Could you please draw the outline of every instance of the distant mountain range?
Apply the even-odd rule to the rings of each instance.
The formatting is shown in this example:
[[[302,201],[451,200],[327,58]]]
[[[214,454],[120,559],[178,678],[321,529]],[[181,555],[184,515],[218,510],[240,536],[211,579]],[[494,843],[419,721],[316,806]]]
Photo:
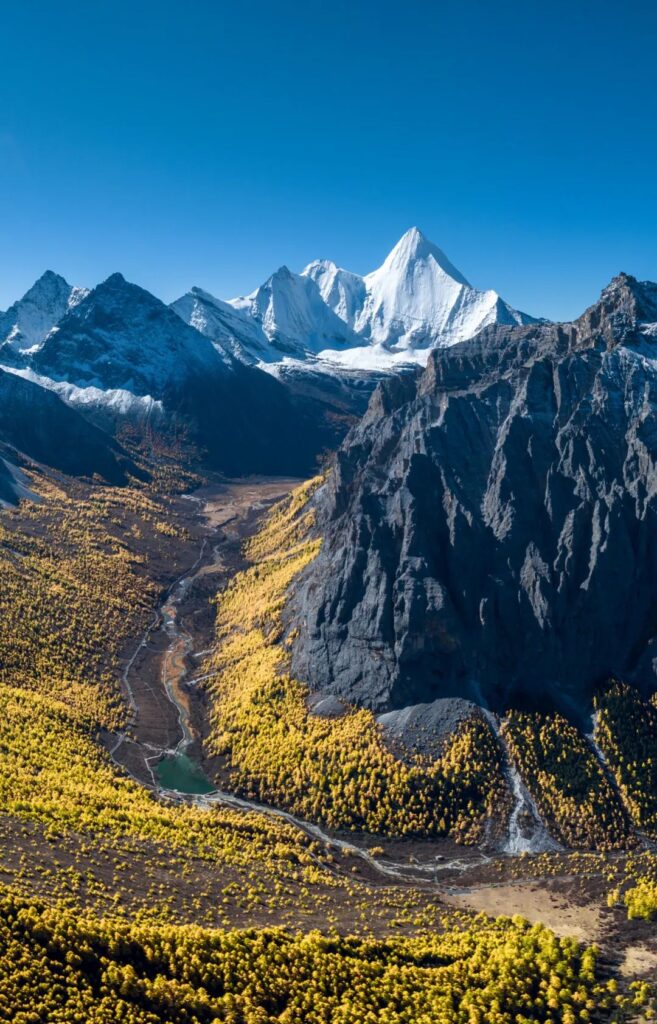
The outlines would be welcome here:
[[[272,364],[285,359],[319,360],[325,370],[339,366],[360,370],[389,369],[400,363],[425,363],[431,349],[446,346],[471,337],[490,323],[521,324],[536,322],[533,318],[510,307],[496,292],[475,290],[438,247],[431,242],[415,227],[404,234],[380,268],[363,278],[326,260],[313,261],[298,275],[283,267],[249,296],[224,302],[195,287],[172,305],[182,318],[214,341],[228,348],[241,359]]]
[[[9,329],[0,349],[0,362],[6,374],[30,384],[35,403],[43,392],[51,393],[111,434],[126,419],[144,431],[155,429],[179,434],[181,428],[210,465],[230,473],[260,472],[303,473],[312,470],[317,453],[337,441],[335,427],[321,418],[302,395],[295,395],[275,377],[242,362],[189,325],[159,299],[115,274],[89,292],[75,292],[60,278],[48,273],[2,319]]]
[[[494,291],[478,291],[416,227],[403,236],[379,269],[362,278],[326,260],[313,261],[299,275],[282,266],[258,289],[246,297],[223,301],[196,287],[169,306],[189,326],[210,340],[225,363],[233,359],[273,371],[277,362],[311,362],[326,373],[341,366],[348,369],[387,370],[401,363],[425,363],[430,350],[467,339],[489,324],[526,324],[538,321],[506,304]],[[62,348],[49,337],[55,328],[69,331],[68,356],[73,366],[58,367],[57,380],[69,369],[87,385],[109,390],[122,385],[136,397],[145,397],[144,391],[156,381],[155,391],[176,371],[176,355],[171,363],[159,349],[160,339],[148,327],[156,309],[163,325],[163,304],[144,290],[128,284],[116,273],[93,290],[71,287],[62,277],[48,270],[6,313],[0,313],[0,359],[15,365],[50,365],[52,353]],[[169,318],[167,330],[169,346],[179,345],[183,362],[194,356],[189,334]],[[100,340],[89,350],[91,330]],[[209,359],[198,342],[196,356]],[[120,370],[125,354],[130,372]],[[135,339],[144,339],[146,350]]]
[[[124,418],[138,425],[178,431],[182,425],[210,463],[228,472],[310,472],[320,451],[336,446],[354,420],[364,412],[371,392],[384,376],[425,363],[431,350],[459,342],[490,324],[528,324],[536,321],[511,307],[494,292],[474,290],[439,249],[414,228],[405,234],[378,270],[362,278],[327,261],[314,261],[298,275],[283,267],[250,295],[225,302],[196,287],[169,306],[117,273],[92,289],[74,287],[50,270],[0,317],[0,368],[52,393],[110,434]]]

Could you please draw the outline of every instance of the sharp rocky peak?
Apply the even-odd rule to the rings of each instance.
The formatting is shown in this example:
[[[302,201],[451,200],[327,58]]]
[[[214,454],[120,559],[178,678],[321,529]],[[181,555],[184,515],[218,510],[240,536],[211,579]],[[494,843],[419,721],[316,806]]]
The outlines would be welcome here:
[[[109,308],[119,311],[125,308],[126,316],[135,316],[139,317],[140,313],[151,316],[155,313],[160,313],[164,318],[169,318],[175,315],[171,309],[160,299],[146,289],[128,280],[119,272],[115,272],[99,284],[86,295],[84,300],[72,311],[72,315],[77,316],[87,315],[88,311],[96,307]]]
[[[71,291],[71,287],[63,276],[49,269],[48,269],[38,278],[25,295],[24,298],[33,293],[47,289],[58,289]]]
[[[69,310],[79,302],[86,294],[86,290],[71,287],[65,279],[51,270],[46,270],[20,299],[11,306],[4,314],[0,313],[0,344],[5,343],[5,355],[11,363],[13,356],[21,360],[29,353],[37,350],[43,343],[49,333]]]
[[[576,323],[579,331],[586,335],[601,333],[612,345],[626,341],[632,333],[640,330],[641,326],[657,323],[657,284],[650,282],[641,282],[632,276],[621,272],[609,284],[602,292],[599,300],[582,315]]]
[[[102,284],[109,287],[120,287],[128,283],[122,273],[117,271],[109,275]]]

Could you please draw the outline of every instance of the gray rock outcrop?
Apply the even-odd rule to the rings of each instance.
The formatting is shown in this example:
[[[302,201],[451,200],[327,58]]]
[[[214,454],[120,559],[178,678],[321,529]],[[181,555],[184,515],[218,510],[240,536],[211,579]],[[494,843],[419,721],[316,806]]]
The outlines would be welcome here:
[[[317,494],[318,528],[324,536],[322,551],[297,585],[288,613],[300,629],[293,651],[293,670],[312,687],[382,712],[448,697],[463,697],[499,710],[515,703],[584,710],[595,687],[613,672],[655,690],[657,683],[657,286],[620,274],[578,321],[569,324],[487,328],[471,341],[433,353],[423,374],[391,381],[377,390],[363,419],[341,446],[328,482]]]

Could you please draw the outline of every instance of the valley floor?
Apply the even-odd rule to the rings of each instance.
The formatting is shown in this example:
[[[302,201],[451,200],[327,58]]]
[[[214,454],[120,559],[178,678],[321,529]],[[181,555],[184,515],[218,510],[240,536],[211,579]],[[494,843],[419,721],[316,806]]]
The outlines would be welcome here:
[[[117,735],[107,734],[106,741],[113,760],[145,786],[161,786],[153,770],[161,758],[188,740],[187,755],[201,765],[203,754],[201,743],[208,718],[203,688],[196,683],[202,680],[201,659],[214,645],[214,618],[211,600],[245,564],[242,549],[243,542],[253,532],[264,511],[301,482],[296,479],[255,477],[242,481],[219,481],[177,499],[172,510],[177,524],[184,530],[186,541],[180,553],[180,575],[163,586],[162,599],[137,644],[132,638],[124,655],[121,677],[125,698],[131,708],[130,728]]]

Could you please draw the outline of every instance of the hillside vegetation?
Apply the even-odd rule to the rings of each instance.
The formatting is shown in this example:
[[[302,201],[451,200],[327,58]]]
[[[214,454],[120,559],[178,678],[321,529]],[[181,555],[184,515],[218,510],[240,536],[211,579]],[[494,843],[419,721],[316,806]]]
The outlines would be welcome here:
[[[15,1024],[37,1024],[43,1020],[95,1024],[202,1024],[223,1021],[233,1024],[362,1024],[369,1021],[390,1024],[506,1024],[513,1022],[586,1022],[609,1010],[621,1011],[646,1000],[643,989],[617,1002],[613,984],[605,985],[596,979],[596,954],[567,939],[559,939],[540,925],[531,927],[521,919],[477,920],[467,927],[454,926],[440,935],[379,941],[314,933],[294,936],[279,929],[221,932],[171,926],[143,926],[88,920],[5,896],[0,902],[0,1019]]]
[[[6,581],[0,608],[0,1022],[71,1024],[205,1024],[210,1022],[302,1024],[516,1024],[619,1020],[650,1001],[646,984],[620,993],[599,967],[597,952],[520,919],[492,919],[446,909],[435,890],[373,882],[360,861],[315,842],[290,825],[258,814],[157,798],[114,765],[107,751],[108,730],[130,728],[119,685],[121,660],[144,628],[162,586],[153,566],[172,568],[189,538],[163,499],[150,489],[65,488],[41,480],[42,502],[25,503],[0,518],[0,562]],[[490,817],[508,808],[499,743],[483,719],[466,721],[436,760],[399,761],[389,752],[371,712],[350,708],[338,719],[321,719],[308,713],[305,686],[289,677],[283,615],[288,587],[319,550],[309,500],[318,481],[310,481],[275,509],[245,548],[249,564],[217,601],[219,650],[212,661],[212,749],[224,755],[231,785],[334,826],[407,837],[448,835],[463,842],[476,842]],[[564,834],[605,841],[592,824],[608,784],[561,720],[540,729],[520,718],[509,723],[507,739],[527,775],[539,772],[549,799],[544,808]],[[631,916],[649,918],[657,911],[654,862],[646,853],[617,873],[618,897]],[[612,799],[602,820],[607,838],[622,827]],[[556,781],[575,772],[571,803],[562,801]],[[580,799],[585,810],[579,832],[574,809]]]
[[[503,726],[503,733],[524,780],[535,800],[543,818],[554,834],[570,847],[610,848],[624,845],[628,838],[628,822],[618,794],[612,787],[588,742],[574,726],[559,714],[545,715],[516,712],[508,714]]]
[[[595,731],[597,741],[603,752],[634,825],[652,833],[657,829],[657,708],[654,695],[652,701],[645,701],[634,687],[615,681],[596,697],[597,717]]]
[[[6,511],[0,524],[0,682],[60,698],[91,725],[113,728],[125,722],[125,712],[118,681],[119,654],[127,641],[141,632],[157,592],[146,571],[143,543],[145,534],[155,538],[163,559],[172,555],[172,539],[179,532],[168,523],[161,501],[138,489],[97,487],[70,493],[52,483],[39,479],[40,501],[23,501],[18,509]]]
[[[410,765],[399,760],[385,747],[380,729],[370,710],[350,708],[339,718],[322,718],[307,711],[307,687],[290,676],[281,615],[290,585],[319,552],[320,540],[313,536],[314,515],[309,500],[320,481],[319,477],[301,487],[276,507],[263,528],[248,544],[245,552],[251,563],[219,597],[217,611],[218,653],[204,671],[213,674],[209,688],[213,699],[211,752],[228,758],[231,785],[249,796],[286,807],[307,819],[323,821],[331,826],[392,835],[448,835],[467,843],[479,839],[486,818],[504,797],[499,750],[489,726],[481,718],[465,722],[437,760],[417,759]]]

